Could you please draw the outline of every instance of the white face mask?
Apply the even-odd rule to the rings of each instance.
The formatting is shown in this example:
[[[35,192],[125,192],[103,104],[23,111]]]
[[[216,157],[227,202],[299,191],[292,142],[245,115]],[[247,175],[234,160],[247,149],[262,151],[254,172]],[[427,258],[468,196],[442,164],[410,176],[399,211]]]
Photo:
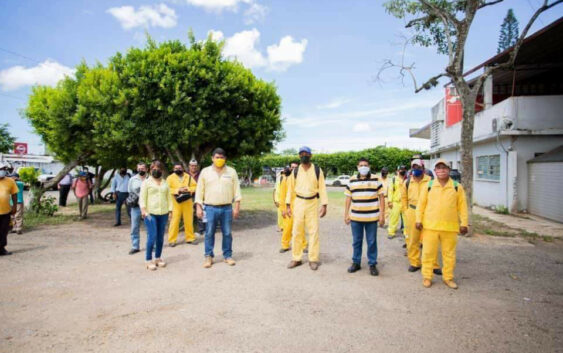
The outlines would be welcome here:
[[[360,175],[364,176],[368,174],[370,172],[370,168],[367,166],[361,166],[357,168],[359,169],[358,170],[360,174]]]
[[[2,178],[6,177],[7,173],[7,171],[5,170],[0,170],[0,178]]]

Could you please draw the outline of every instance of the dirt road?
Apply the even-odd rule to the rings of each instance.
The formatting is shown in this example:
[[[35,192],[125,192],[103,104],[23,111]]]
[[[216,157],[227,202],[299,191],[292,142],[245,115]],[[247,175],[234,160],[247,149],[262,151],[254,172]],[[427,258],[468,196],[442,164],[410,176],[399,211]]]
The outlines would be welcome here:
[[[129,257],[129,233],[127,227],[112,228],[112,213],[99,213],[84,222],[34,230],[21,236],[10,235],[9,248],[15,254],[0,259],[2,278],[0,289],[0,352],[283,352],[563,352],[563,242],[529,244],[526,240],[483,237],[461,238],[459,243],[457,276],[460,290],[449,290],[436,278],[431,289],[422,288],[420,273],[409,274],[400,239],[388,240],[383,229],[378,235],[380,277],[370,277],[366,264],[361,271],[351,275],[346,272],[351,254],[350,230],[338,219],[323,219],[321,229],[321,268],[315,273],[305,266],[291,270],[285,269],[291,255],[278,253],[279,239],[272,212],[245,213],[234,227],[234,255],[238,265],[230,267],[220,261],[210,270],[202,268],[203,244],[165,247],[163,255],[170,265],[151,273],[143,267],[143,252]]]

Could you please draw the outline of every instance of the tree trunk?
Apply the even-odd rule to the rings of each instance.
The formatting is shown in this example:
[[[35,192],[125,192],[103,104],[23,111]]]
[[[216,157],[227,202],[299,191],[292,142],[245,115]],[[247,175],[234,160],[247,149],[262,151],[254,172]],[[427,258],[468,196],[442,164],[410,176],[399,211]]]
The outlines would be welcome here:
[[[152,160],[154,160],[156,159],[156,155],[153,148],[147,143],[145,143],[145,148],[146,148],[148,153]]]
[[[44,193],[51,188],[59,183],[63,178],[67,174],[74,168],[79,164],[84,156],[78,158],[67,163],[63,168],[55,177],[38,188],[33,188],[30,193],[30,197],[29,204],[32,205],[40,201]]]
[[[107,171],[108,170],[101,166],[100,167],[96,169],[96,179],[94,187],[96,199],[101,200],[102,198],[102,194],[103,188],[101,187],[104,181],[103,178]]]
[[[186,163],[186,161],[179,149],[180,148],[176,148],[174,151],[179,161],[182,163],[184,170],[188,171],[189,169],[189,163]]]
[[[469,224],[472,225],[473,189],[473,177],[474,173],[473,158],[473,137],[475,113],[475,95],[466,91],[462,89],[458,89],[458,93],[461,100],[463,112],[463,116],[461,134],[461,162],[462,166],[461,179],[462,184],[466,192],[468,207]],[[468,236],[471,236],[473,232],[473,227],[470,226]]]

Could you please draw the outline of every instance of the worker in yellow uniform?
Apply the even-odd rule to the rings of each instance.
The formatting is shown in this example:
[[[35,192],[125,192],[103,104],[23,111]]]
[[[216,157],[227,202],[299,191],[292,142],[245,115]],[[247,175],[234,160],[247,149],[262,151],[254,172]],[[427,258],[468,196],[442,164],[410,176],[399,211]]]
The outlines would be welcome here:
[[[458,285],[454,281],[454,272],[456,261],[456,255],[457,233],[466,234],[468,230],[468,212],[465,192],[463,186],[449,177],[450,168],[445,160],[440,159],[435,163],[434,170],[436,179],[429,182],[427,187],[422,190],[416,211],[416,229],[422,232],[423,243],[422,258],[422,266],[423,286],[429,288],[432,284],[433,271],[432,264],[438,253],[438,244],[441,248],[443,265],[443,281],[449,288],[458,289]]]
[[[286,210],[284,207],[283,216],[283,230],[281,240],[281,244],[280,253],[285,253],[291,249],[291,243],[293,231],[293,217],[286,214]],[[291,164],[282,171],[282,175],[280,183],[280,205],[286,207],[287,187],[287,181],[292,172],[300,165],[296,162],[292,162]],[[305,237],[303,239],[303,248],[306,249],[307,247],[307,241]],[[291,199],[290,203],[293,207],[295,199]]]
[[[285,205],[280,203],[280,187],[283,176],[284,171],[282,171],[277,175],[276,179],[273,194],[273,198],[274,204],[277,210],[277,231],[282,233],[283,229],[284,220],[283,217],[283,213],[285,210]]]
[[[424,164],[422,160],[418,159],[414,159],[411,163],[411,176],[408,177],[403,184],[401,191],[402,209],[406,219],[405,230],[405,236],[407,240],[407,254],[410,265],[408,269],[409,272],[415,272],[421,269],[421,251],[420,253],[421,237],[420,231],[415,227],[416,221],[416,208],[421,192],[427,187],[428,183],[431,179],[428,175],[424,173]],[[436,261],[434,268],[434,273],[439,275],[442,273]]]
[[[301,163],[291,174],[287,182],[286,207],[286,215],[290,217],[293,216],[293,229],[292,252],[293,260],[289,263],[288,268],[293,268],[302,264],[302,258],[304,250],[304,244],[305,232],[307,232],[309,239],[308,250],[309,265],[312,270],[317,270],[319,266],[319,255],[320,251],[319,234],[319,218],[325,217],[327,210],[328,200],[323,172],[320,168],[311,162],[312,153],[309,147],[304,146],[299,149],[299,155]],[[295,200],[292,206],[291,200]]]
[[[387,194],[387,204],[390,210],[389,223],[387,231],[388,233],[388,238],[391,239],[396,236],[396,232],[399,227],[402,217],[404,217],[402,210],[401,203],[401,189],[403,184],[406,177],[406,167],[403,165],[398,168],[396,176],[392,177],[389,183]]]
[[[388,191],[390,178],[388,178],[388,174],[389,172],[387,167],[383,167],[380,172],[380,181],[382,184],[383,188],[382,188],[384,199],[386,200],[384,206],[387,205],[388,195]],[[384,228],[388,228],[390,214],[389,212],[385,212],[385,221],[384,225],[382,225],[380,223],[380,227]]]
[[[168,241],[170,246],[175,247],[179,231],[180,220],[183,219],[186,243],[193,244],[195,240],[193,225],[193,195],[197,186],[195,179],[190,174],[185,173],[181,163],[174,163],[173,170],[173,174],[169,175],[166,181],[169,186],[172,197],[173,205],[172,218],[169,226]]]

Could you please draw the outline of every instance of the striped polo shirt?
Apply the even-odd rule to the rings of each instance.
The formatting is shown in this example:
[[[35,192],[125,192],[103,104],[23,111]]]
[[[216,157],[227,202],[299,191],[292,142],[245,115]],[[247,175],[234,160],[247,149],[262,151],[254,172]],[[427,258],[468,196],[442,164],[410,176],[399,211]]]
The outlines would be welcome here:
[[[384,193],[383,186],[379,179],[374,175],[368,174],[365,179],[360,179],[359,175],[351,177],[349,184],[346,188],[345,193],[346,197],[351,197],[351,205],[350,220],[358,222],[374,222],[379,220],[379,195]]]

